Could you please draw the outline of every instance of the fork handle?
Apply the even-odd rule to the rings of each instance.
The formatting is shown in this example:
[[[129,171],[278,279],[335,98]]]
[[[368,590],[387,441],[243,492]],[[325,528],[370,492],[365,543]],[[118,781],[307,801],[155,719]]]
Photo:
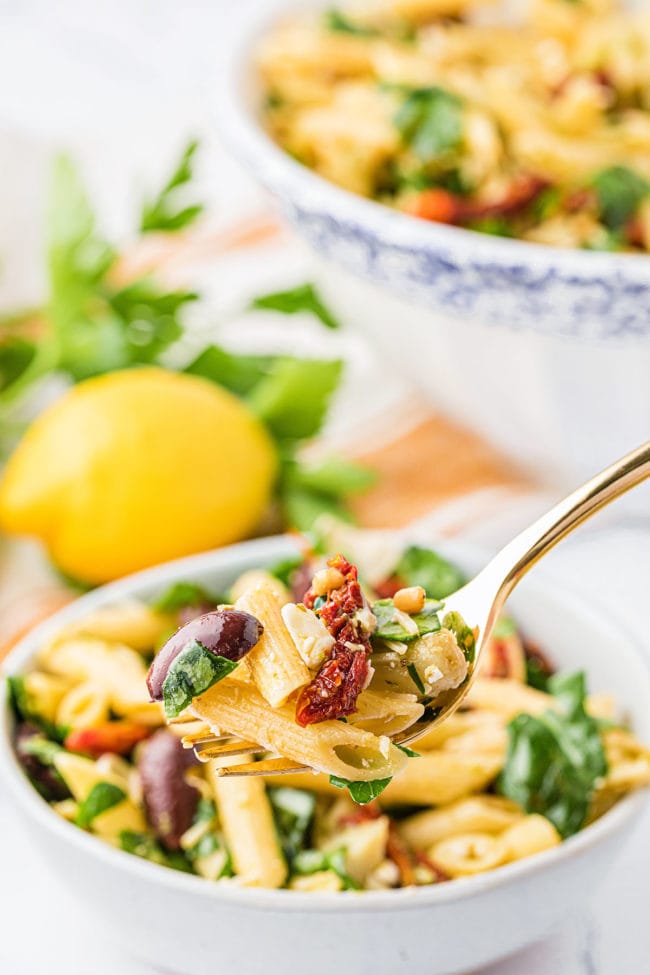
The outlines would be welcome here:
[[[490,578],[497,594],[492,611],[495,619],[513,589],[534,564],[577,526],[614,500],[650,477],[650,440],[599,473],[569,495],[512,540],[484,569],[480,574]]]

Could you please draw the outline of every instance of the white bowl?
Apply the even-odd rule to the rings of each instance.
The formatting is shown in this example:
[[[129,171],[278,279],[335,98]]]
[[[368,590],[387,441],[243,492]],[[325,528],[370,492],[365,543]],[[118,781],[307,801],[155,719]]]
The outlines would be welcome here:
[[[16,763],[11,744],[12,717],[5,703],[0,728],[0,774],[4,787],[12,794],[45,861],[79,898],[80,912],[88,910],[109,929],[112,940],[125,946],[132,954],[165,971],[193,975],[213,975],[239,970],[247,975],[285,975],[287,968],[311,974],[392,975],[398,970],[410,975],[452,975],[493,962],[544,936],[555,925],[583,913],[586,900],[600,882],[645,805],[645,795],[629,796],[597,822],[556,849],[484,875],[426,888],[356,894],[308,894],[221,886],[158,866],[116,850],[58,817],[37,794]],[[535,636],[563,668],[587,668],[592,691],[605,690],[618,696],[641,737],[650,738],[650,675],[638,647],[607,616],[546,585],[526,584],[512,600],[512,607],[527,632]],[[132,596],[150,598],[180,577],[221,589],[246,569],[272,563],[296,550],[290,539],[276,538],[247,543],[159,566],[86,595],[29,634],[5,662],[9,674],[28,667],[42,641],[66,624],[101,606]],[[477,558],[450,548],[447,552],[469,571],[477,570]]]
[[[286,0],[271,0],[258,9],[241,13],[219,65],[215,86],[219,134],[256,179],[271,191],[286,217],[326,261],[323,272],[328,297],[346,321],[363,330],[384,354],[387,363],[417,384],[434,406],[473,427],[524,465],[563,487],[583,478],[648,437],[650,417],[650,256],[598,253],[547,247],[419,220],[343,190],[295,161],[269,138],[259,120],[260,92],[252,58],[257,40],[290,5]],[[647,512],[649,494],[633,498]],[[309,0],[313,8],[328,6],[323,0]]]

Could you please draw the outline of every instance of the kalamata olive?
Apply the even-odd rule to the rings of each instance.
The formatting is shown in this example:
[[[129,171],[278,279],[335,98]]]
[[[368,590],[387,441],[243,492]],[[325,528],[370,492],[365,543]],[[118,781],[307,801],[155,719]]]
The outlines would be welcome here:
[[[19,724],[15,733],[15,749],[19,762],[38,791],[47,801],[53,802],[67,798],[70,794],[68,788],[54,767],[48,764],[28,749],[28,742],[32,739],[43,739],[46,748],[48,745],[41,731],[33,725],[26,722]]]
[[[191,826],[200,795],[198,790],[186,782],[185,773],[195,760],[192,752],[184,749],[179,739],[169,731],[161,728],[141,748],[138,758],[138,770],[141,778],[144,806],[148,821],[155,834],[165,848],[169,850],[179,850],[181,836]]]
[[[258,642],[263,632],[263,626],[257,618],[245,612],[234,610],[216,610],[192,620],[175,632],[163,646],[152,663],[147,678],[147,685],[153,700],[162,701],[163,693],[163,685],[172,662],[188,644],[198,641],[209,651],[235,662],[241,660]]]

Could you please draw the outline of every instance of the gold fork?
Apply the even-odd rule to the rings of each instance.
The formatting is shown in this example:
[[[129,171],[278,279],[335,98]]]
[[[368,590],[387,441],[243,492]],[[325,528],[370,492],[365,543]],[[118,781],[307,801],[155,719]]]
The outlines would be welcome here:
[[[475,661],[469,679],[454,691],[445,693],[444,704],[431,703],[417,722],[391,738],[395,744],[405,745],[413,742],[449,717],[459,706],[468,692],[478,668],[477,664],[509,595],[527,572],[562,539],[598,511],[650,476],[650,440],[601,472],[570,494],[513,539],[468,583],[445,600],[445,613],[456,612],[477,632]],[[239,756],[268,753],[267,749],[254,742],[244,742],[231,735],[215,735],[206,724],[191,729],[182,739],[185,748],[193,748],[198,760],[205,762],[216,758],[222,764],[218,774],[229,776],[281,774],[307,771],[307,767],[281,757],[275,757],[239,764],[228,765],[228,760]],[[184,715],[172,722],[176,724],[197,724],[197,719]]]

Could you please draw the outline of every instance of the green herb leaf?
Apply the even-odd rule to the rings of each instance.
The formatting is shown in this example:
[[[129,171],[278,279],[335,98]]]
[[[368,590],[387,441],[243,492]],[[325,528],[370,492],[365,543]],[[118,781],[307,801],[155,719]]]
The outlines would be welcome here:
[[[201,606],[205,604],[212,605],[217,605],[221,600],[209,593],[201,586],[195,583],[179,581],[172,584],[152,605],[155,610],[167,613],[172,613],[187,607]]]
[[[177,231],[185,228],[195,221],[204,209],[203,204],[180,205],[178,190],[190,183],[193,177],[193,160],[198,147],[198,141],[192,141],[185,149],[178,164],[170,177],[157,196],[143,205],[140,226],[141,232],[160,231]]]
[[[594,178],[593,185],[596,192],[602,222],[611,230],[620,229],[636,212],[640,203],[650,192],[650,183],[636,172],[624,166],[614,166],[600,171]]]
[[[163,684],[163,699],[166,718],[176,717],[198,696],[230,674],[237,668],[238,663],[212,653],[197,641],[192,641],[173,661]]]
[[[192,872],[190,865],[184,855],[179,851],[166,852],[151,835],[128,830],[123,830],[119,837],[121,850],[140,857],[154,863],[184,872]]]
[[[462,136],[462,102],[457,96],[442,88],[434,87],[415,88],[409,91],[394,117],[394,123],[400,132],[405,143],[409,145],[417,157],[425,163],[433,162],[446,153],[459,147]]]
[[[250,308],[276,311],[289,315],[304,312],[312,314],[326,327],[332,329],[340,329],[340,322],[323,301],[315,285],[309,282],[284,291],[280,291],[257,297],[251,303]]]
[[[242,355],[226,351],[220,347],[212,345],[202,351],[199,356],[188,365],[184,371],[190,374],[200,376],[220,385],[239,396],[246,396],[270,371],[274,358],[269,356]]]
[[[248,403],[251,408],[268,427],[273,435],[280,440],[296,441],[312,438],[320,431],[332,396],[339,382],[344,364],[338,360],[295,359],[288,357],[279,357],[273,360],[268,374],[252,389],[248,397]]]
[[[12,337],[4,341],[0,346],[0,393],[5,390],[24,374],[33,360],[36,353],[36,344],[17,337]]]
[[[276,829],[287,862],[291,865],[298,854],[306,845],[313,820],[316,800],[315,795],[309,792],[291,788],[280,787],[269,789],[267,793],[272,807]]]
[[[27,689],[24,676],[12,675],[7,678],[7,685],[11,704],[17,717],[32,724],[41,730],[46,737],[57,742],[63,742],[67,734],[67,729],[54,724],[39,713]]]
[[[375,472],[366,467],[341,457],[332,456],[317,465],[309,466],[299,463],[294,464],[287,476],[287,480],[294,486],[329,495],[336,498],[342,496],[361,493],[365,492],[376,483],[377,477]]]
[[[163,292],[153,279],[143,278],[128,285],[109,297],[109,305],[119,317],[124,335],[125,351],[130,363],[154,363],[163,351],[180,338],[184,331],[180,315],[185,306],[198,300],[198,294],[190,291]]]
[[[34,736],[21,740],[20,749],[21,753],[34,756],[44,765],[53,767],[56,756],[64,750],[61,745],[44,737]]]
[[[360,37],[373,37],[380,36],[380,32],[374,28],[353,22],[338,9],[332,9],[325,12],[324,17],[324,23],[325,29],[333,32],[344,33]]]
[[[377,627],[374,633],[373,638],[403,642],[410,642],[428,633],[437,632],[440,628],[440,622],[438,612],[444,605],[437,600],[427,599],[421,612],[409,616],[417,626],[417,633],[409,633],[400,621],[395,619],[396,609],[392,599],[380,599],[373,604],[372,610],[377,620]]]
[[[287,587],[290,588],[292,577],[295,571],[300,568],[305,560],[302,556],[298,555],[294,557],[289,557],[275,564],[268,569],[269,573],[275,577]]]
[[[330,852],[314,849],[301,850],[296,856],[292,864],[293,872],[300,875],[309,875],[323,871],[331,870],[341,879],[344,889],[360,889],[360,885],[350,877],[346,870],[346,852],[343,847]]]
[[[583,673],[569,675],[557,675],[549,680],[549,689],[558,702],[558,711],[549,710],[537,718],[527,714],[517,715],[508,725],[509,739],[505,765],[498,783],[499,791],[515,801],[528,812],[542,813],[553,823],[564,839],[583,827],[597,780],[606,774],[607,766],[598,723],[585,712],[585,679]]]
[[[443,626],[453,632],[457,642],[469,664],[473,663],[475,658],[476,644],[474,633],[472,629],[466,624],[462,616],[457,612],[452,612],[447,614],[443,619]]]
[[[391,777],[369,781],[357,782],[349,781],[334,775],[330,775],[329,780],[331,784],[338,788],[342,789],[347,788],[353,800],[360,805],[364,805],[370,802],[379,796],[393,779]]]
[[[404,745],[394,742],[395,747],[396,747],[406,755],[410,758],[416,758],[421,757],[421,754],[415,751]]]
[[[413,682],[421,695],[425,695],[425,687],[415,664],[412,662],[407,664],[407,670]]]
[[[320,517],[325,514],[332,516],[338,520],[353,523],[352,516],[343,503],[333,498],[329,495],[301,488],[285,487],[281,493],[281,503],[286,523],[290,527],[301,532],[310,532]]]
[[[76,820],[77,825],[83,828],[89,828],[97,817],[126,799],[126,793],[113,783],[105,782],[98,782],[92,788],[85,800],[79,805]]]
[[[425,589],[428,597],[435,599],[443,599],[463,586],[466,580],[463,574],[453,565],[437,553],[429,549],[417,546],[410,546],[405,551],[395,569],[395,574],[409,586],[420,586]]]
[[[525,661],[526,675],[526,683],[530,686],[541,691],[548,692],[548,685],[550,676],[537,659],[533,657],[527,657]]]

